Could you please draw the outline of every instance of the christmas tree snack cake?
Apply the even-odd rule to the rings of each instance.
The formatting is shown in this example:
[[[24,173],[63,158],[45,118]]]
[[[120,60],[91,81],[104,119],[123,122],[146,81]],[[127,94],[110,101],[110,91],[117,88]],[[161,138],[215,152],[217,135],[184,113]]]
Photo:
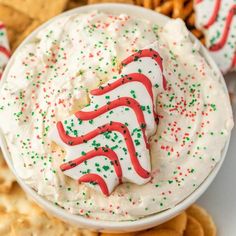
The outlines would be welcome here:
[[[10,52],[8,40],[6,30],[4,25],[0,20],[0,79],[1,79],[3,71],[9,59],[11,53]]]
[[[172,208],[196,190],[219,162],[233,125],[231,109],[227,92],[223,84],[199,52],[199,45],[192,42],[184,23],[180,20],[171,20],[163,27],[143,19],[135,18],[125,14],[111,14],[93,11],[85,14],[77,14],[65,15],[55,19],[45,27],[41,28],[33,38],[19,49],[1,86],[0,101],[0,127],[6,141],[17,175],[40,195],[71,213],[94,219],[119,221],[134,220]]]
[[[206,39],[206,45],[210,52],[213,58],[216,62],[223,73],[236,70],[236,13],[236,0],[195,0],[196,22],[196,27],[203,31],[205,35]]]

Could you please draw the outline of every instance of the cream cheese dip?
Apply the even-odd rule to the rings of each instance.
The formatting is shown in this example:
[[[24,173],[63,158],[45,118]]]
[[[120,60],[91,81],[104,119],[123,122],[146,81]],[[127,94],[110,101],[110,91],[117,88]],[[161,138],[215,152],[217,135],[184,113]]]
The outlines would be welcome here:
[[[189,39],[189,33],[181,20],[171,20],[162,28],[143,19],[135,19],[127,15],[111,15],[101,12],[92,12],[87,14],[64,16],[56,19],[46,27],[40,30],[36,37],[18,51],[6,79],[1,86],[0,97],[0,127],[6,139],[16,172],[24,181],[41,195],[72,213],[95,219],[120,221],[133,220],[171,208],[186,198],[203,182],[221,158],[221,154],[233,126],[232,112],[227,92],[223,85],[198,51],[200,49]],[[139,148],[141,155],[138,159],[149,173],[148,181],[136,178],[126,170],[125,161],[121,162],[121,170],[123,175],[122,184],[118,184],[117,178],[108,178],[108,192],[107,197],[96,184],[80,183],[73,177],[78,175],[63,172],[61,166],[71,160],[71,152],[60,141],[59,136],[53,136],[52,133],[59,121],[66,121],[78,111],[89,111],[91,106],[96,106],[97,98],[89,96],[89,92],[117,79],[122,75],[135,69],[137,73],[148,75],[148,70],[142,70],[136,65],[121,72],[121,62],[139,50],[148,49],[149,45],[159,53],[162,65],[152,77],[152,90],[155,96],[152,110],[146,91],[136,82],[134,93],[130,84],[125,85],[124,89],[112,90],[109,98],[116,98],[121,94],[146,104],[142,108],[145,117],[156,112],[159,120],[157,125],[151,117],[145,126],[146,130],[136,140],[131,132],[135,147],[145,145],[140,141],[147,132],[149,149]],[[98,123],[95,119],[75,132],[72,123],[63,124],[67,135],[78,137],[77,131],[82,133],[96,124],[111,122],[115,118],[111,116],[100,117]],[[101,172],[103,179],[114,174],[109,166],[103,161],[91,164],[85,169],[78,169],[81,173],[90,171],[90,165],[94,171]],[[117,108],[117,117],[122,117],[124,123],[135,125],[135,117],[125,109]],[[113,151],[119,150],[119,160],[125,143],[118,143],[113,135],[107,135],[107,143],[115,141]],[[88,142],[86,148],[87,152],[93,146]],[[105,96],[99,100],[99,104],[105,103]],[[79,156],[83,155],[80,149],[75,149]],[[165,90],[162,81],[163,75],[166,81]],[[149,65],[144,59],[133,63],[144,62]],[[127,169],[132,167],[127,164]]]

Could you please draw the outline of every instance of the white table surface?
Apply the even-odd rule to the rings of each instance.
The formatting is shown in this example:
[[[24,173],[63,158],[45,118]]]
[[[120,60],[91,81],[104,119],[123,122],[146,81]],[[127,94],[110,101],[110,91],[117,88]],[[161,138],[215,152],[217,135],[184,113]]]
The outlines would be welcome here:
[[[226,158],[221,169],[216,178],[211,185],[207,191],[197,202],[206,209],[213,217],[218,229],[218,236],[236,236],[236,126],[232,133],[231,140]],[[234,86],[235,92],[236,95],[236,73],[227,76],[226,80],[235,80]],[[234,115],[236,115],[236,103],[234,109]],[[236,117],[234,117],[235,122],[236,124]]]

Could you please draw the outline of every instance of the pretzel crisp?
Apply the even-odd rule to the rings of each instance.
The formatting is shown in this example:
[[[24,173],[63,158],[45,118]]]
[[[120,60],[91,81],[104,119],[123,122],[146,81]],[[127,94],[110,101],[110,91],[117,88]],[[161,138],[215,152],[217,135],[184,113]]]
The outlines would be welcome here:
[[[200,31],[195,28],[195,15],[193,7],[193,0],[134,0],[134,4],[145,7],[146,8],[152,9],[159,13],[166,15],[172,18],[180,18],[184,20],[189,30],[204,44],[205,42],[204,35]],[[101,2],[98,0],[92,0],[94,1]]]

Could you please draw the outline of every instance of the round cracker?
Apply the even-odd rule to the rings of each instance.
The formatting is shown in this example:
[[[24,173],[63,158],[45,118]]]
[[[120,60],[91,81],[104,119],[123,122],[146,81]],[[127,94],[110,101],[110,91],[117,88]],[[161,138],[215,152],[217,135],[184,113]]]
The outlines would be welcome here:
[[[65,229],[64,223],[54,218],[49,218],[46,214],[42,212],[41,214],[28,215],[20,214],[16,221],[12,222],[12,226],[11,226],[13,234],[14,235],[19,236],[23,236],[40,235],[56,235],[60,236],[64,235]]]
[[[181,236],[186,228],[187,222],[187,214],[184,212],[182,212],[182,213],[170,220],[154,228],[159,229],[168,229],[173,230],[181,234]]]
[[[207,236],[216,236],[216,226],[212,218],[207,212],[206,210],[199,206],[195,204],[194,204],[186,210],[187,214],[190,216],[194,217],[202,226],[204,231],[204,235]]]
[[[4,213],[0,212],[0,235],[8,236],[12,235],[12,227],[11,229],[12,224],[17,218],[17,214],[15,213]]]
[[[132,233],[123,233],[117,234],[105,233],[101,233],[100,236],[133,236],[136,234],[134,233],[130,232]]]
[[[173,230],[165,229],[154,229],[156,228],[149,230],[148,231],[144,231],[138,234],[138,236],[155,236],[153,235],[158,236],[181,236],[181,234]]]
[[[194,217],[188,216],[187,222],[187,226],[185,232],[184,231],[184,236],[204,236],[204,234],[203,227],[201,225]]]
[[[16,236],[32,236],[32,232],[35,235],[46,235],[69,236],[96,236],[99,234],[85,230],[79,230],[75,227],[66,224],[60,221],[53,217],[49,216],[40,208],[33,202],[28,199],[23,191],[16,182],[9,194],[4,193],[0,194],[0,235],[9,236],[7,235]]]
[[[6,212],[18,212],[24,214],[34,214],[42,211],[36,204],[27,199],[26,195],[17,183],[15,183],[12,188],[12,190],[8,193],[1,193],[0,196],[0,208],[3,212],[3,210]]]
[[[97,236],[98,234],[98,233],[87,230],[82,230],[78,231],[80,233],[79,236]],[[69,233],[68,236],[70,236]]]

